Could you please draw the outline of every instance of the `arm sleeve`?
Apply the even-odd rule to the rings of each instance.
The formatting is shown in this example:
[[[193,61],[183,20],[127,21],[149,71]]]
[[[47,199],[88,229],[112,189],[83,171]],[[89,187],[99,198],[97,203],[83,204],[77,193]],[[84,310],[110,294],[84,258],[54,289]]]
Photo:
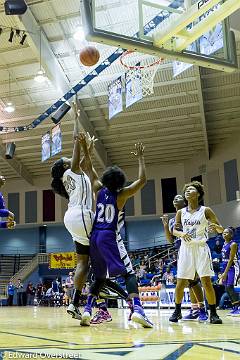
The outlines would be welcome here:
[[[0,228],[7,228],[7,221],[0,221]]]
[[[5,209],[0,209],[0,217],[8,217],[9,215],[9,210]]]

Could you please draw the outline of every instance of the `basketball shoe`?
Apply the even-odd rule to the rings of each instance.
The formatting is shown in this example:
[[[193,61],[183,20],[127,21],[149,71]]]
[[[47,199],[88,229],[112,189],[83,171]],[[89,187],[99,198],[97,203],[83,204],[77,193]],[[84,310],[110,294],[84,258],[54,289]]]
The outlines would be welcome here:
[[[82,317],[80,312],[79,308],[75,306],[71,303],[68,307],[67,309],[67,313],[71,315],[72,317],[72,318],[76,319],[81,320]]]
[[[144,312],[143,308],[141,306],[135,305],[134,306],[134,310],[132,314],[131,319],[132,321],[141,325],[145,328],[151,328],[153,327],[153,323],[148,319]]]
[[[83,312],[82,318],[80,322],[80,325],[83,326],[90,326],[90,322],[92,314],[92,311],[91,306],[87,305],[86,305],[84,309],[84,314]]]
[[[197,320],[199,316],[200,312],[200,309],[190,309],[189,313],[182,318],[182,320],[186,321],[190,321]]]
[[[222,321],[217,314],[210,314],[210,323],[213,324],[222,324]]]
[[[208,314],[204,307],[203,307],[199,309],[199,314],[198,321],[200,322],[204,322],[208,320]]]
[[[90,319],[90,324],[99,324],[104,322],[108,322],[112,321],[112,317],[110,313],[107,311],[105,311],[101,309],[99,309],[95,314],[91,320]]]
[[[240,316],[240,307],[238,306],[237,305],[233,311],[231,311],[231,316],[234,317]]]
[[[178,321],[178,320],[182,319],[182,315],[180,310],[179,312],[176,308],[175,310],[169,319],[170,322],[174,322],[177,323]]]

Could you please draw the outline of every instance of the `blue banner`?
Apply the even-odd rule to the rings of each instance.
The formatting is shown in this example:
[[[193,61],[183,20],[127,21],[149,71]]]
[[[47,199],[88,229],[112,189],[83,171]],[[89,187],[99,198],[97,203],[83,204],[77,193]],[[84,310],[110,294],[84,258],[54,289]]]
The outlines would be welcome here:
[[[59,124],[52,128],[51,134],[52,136],[51,151],[51,155],[53,156],[61,152],[62,150],[62,136],[60,124]]]
[[[122,81],[120,76],[119,78],[114,81],[109,85],[108,89],[108,93],[109,113],[109,119],[111,119],[112,118],[123,110],[122,97]]]

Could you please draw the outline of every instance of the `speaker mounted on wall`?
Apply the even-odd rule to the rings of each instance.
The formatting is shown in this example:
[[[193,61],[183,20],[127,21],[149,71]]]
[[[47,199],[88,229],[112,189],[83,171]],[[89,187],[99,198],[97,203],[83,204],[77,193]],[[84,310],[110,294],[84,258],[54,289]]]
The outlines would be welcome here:
[[[27,10],[27,6],[24,0],[6,0],[4,4],[5,10],[5,14],[8,15],[23,15]]]
[[[14,155],[16,147],[16,144],[12,142],[11,143],[7,143],[6,145],[6,149],[5,158],[8,159],[12,159]]]
[[[58,124],[60,121],[71,108],[71,106],[66,103],[64,103],[59,109],[51,118],[54,123],[54,124]]]

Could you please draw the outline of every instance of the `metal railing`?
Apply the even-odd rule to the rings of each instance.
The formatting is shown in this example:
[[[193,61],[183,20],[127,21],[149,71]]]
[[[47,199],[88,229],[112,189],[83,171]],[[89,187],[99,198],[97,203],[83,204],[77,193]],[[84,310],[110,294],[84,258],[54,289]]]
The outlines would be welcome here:
[[[10,281],[11,281],[15,284],[19,278],[20,279],[23,281],[35,270],[37,266],[41,264],[48,263],[48,254],[44,253],[46,254],[39,253],[41,254],[38,254],[29,262],[24,266],[15,274],[11,277]]]

